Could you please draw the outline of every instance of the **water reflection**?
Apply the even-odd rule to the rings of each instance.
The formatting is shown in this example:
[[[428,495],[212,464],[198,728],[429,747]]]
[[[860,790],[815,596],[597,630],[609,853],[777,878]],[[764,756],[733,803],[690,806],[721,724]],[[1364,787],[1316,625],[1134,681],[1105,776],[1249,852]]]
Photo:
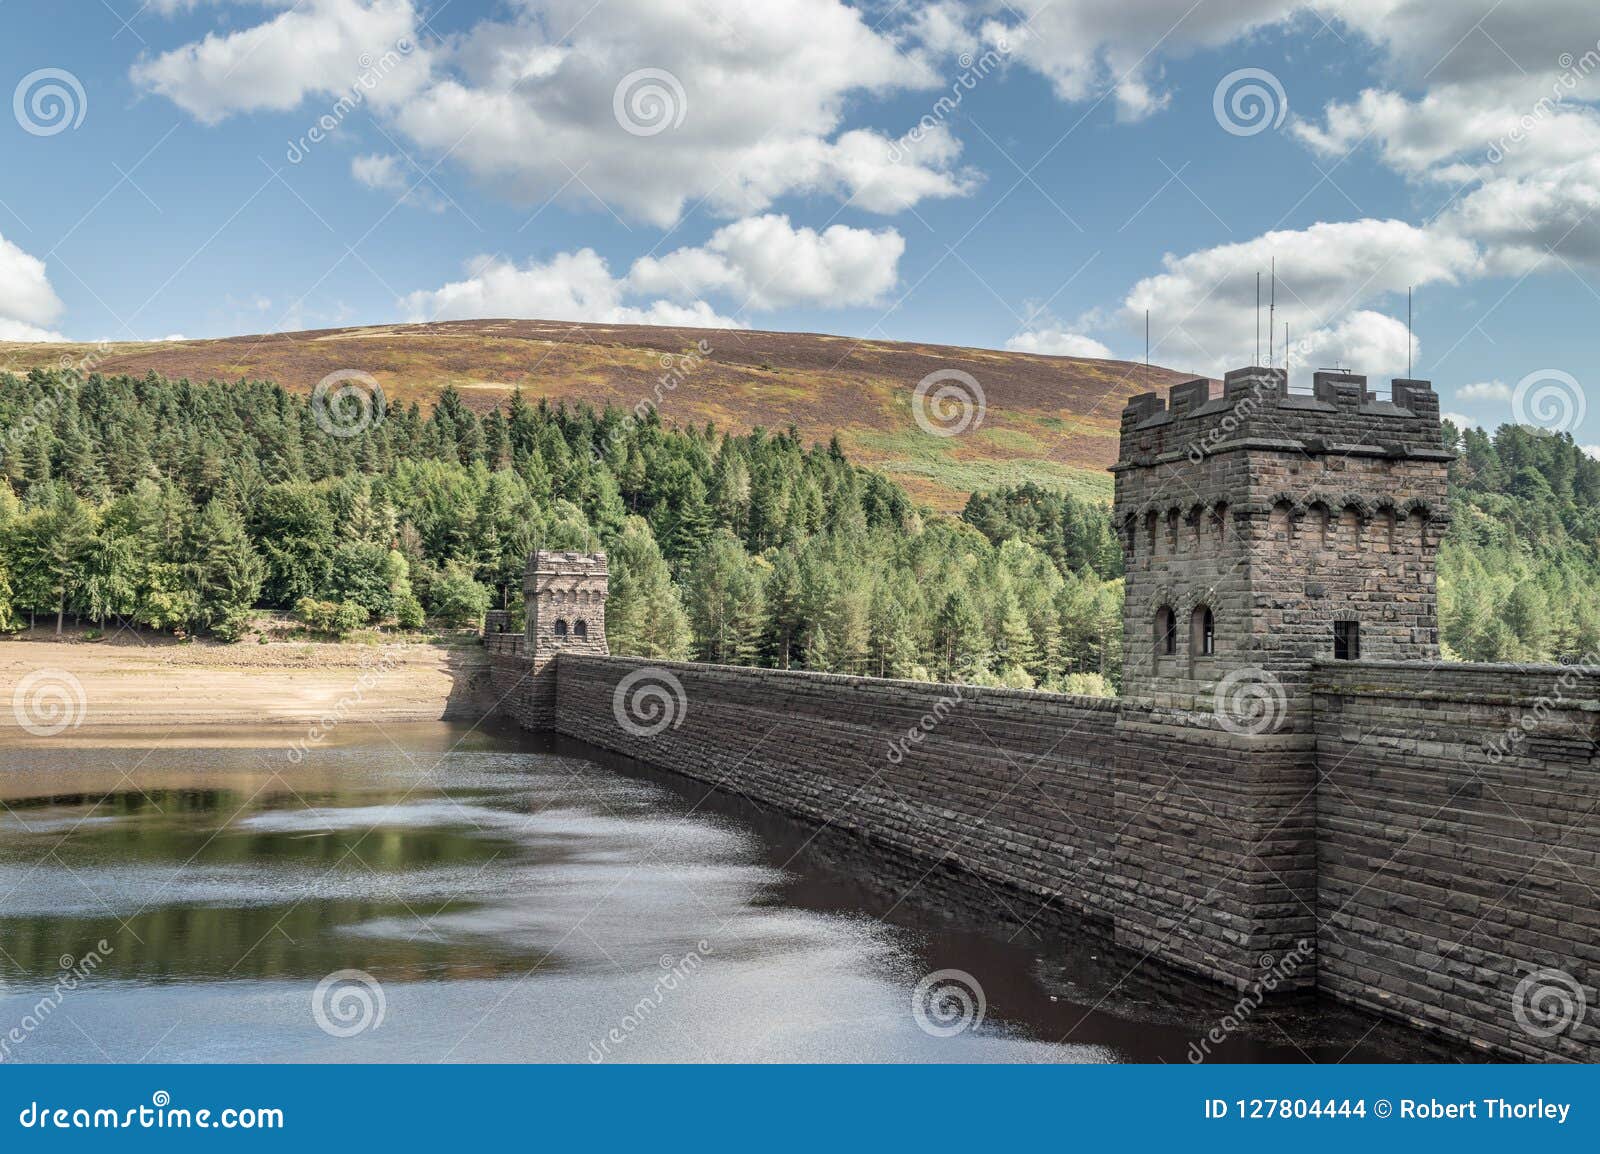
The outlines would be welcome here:
[[[896,860],[723,794],[573,744],[435,724],[351,735],[293,765],[277,732],[221,744],[128,749],[109,742],[8,749],[0,792],[0,1032],[55,982],[61,962],[107,943],[96,973],[6,1057],[24,1060],[809,1060],[1026,1061],[1185,1060],[1186,1046],[1232,1006],[1231,997],[1118,952],[1098,931],[919,864]],[[1218,1051],[1224,1060],[1455,1057],[1395,1028],[1321,1006],[1274,1008]],[[350,1038],[331,1038],[313,1019],[310,992],[326,974],[355,967],[381,981],[389,1006],[382,1026]],[[911,1015],[911,991],[925,974],[946,967],[972,973],[987,995],[984,1024],[950,1038],[926,1034]]]

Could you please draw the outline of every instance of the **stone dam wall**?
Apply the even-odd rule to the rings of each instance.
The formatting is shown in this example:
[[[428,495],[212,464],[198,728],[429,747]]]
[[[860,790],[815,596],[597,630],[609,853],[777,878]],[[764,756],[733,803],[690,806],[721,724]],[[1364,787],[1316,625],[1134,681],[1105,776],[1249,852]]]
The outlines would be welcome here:
[[[1108,750],[1117,717],[1114,701],[1009,690],[951,686],[763,669],[563,655],[557,659],[556,730],[933,861],[941,861],[1036,899],[1000,891],[1027,914],[1047,895],[1078,911],[1104,917],[1115,907],[1111,853],[1117,823]],[[631,672],[664,671],[681,687],[681,696],[659,675],[624,686],[623,715],[645,722],[625,729],[613,707],[618,687]]]
[[[1576,669],[1319,661],[1300,723],[1260,736],[1221,731],[1196,714],[1121,701],[797,672],[559,654],[534,673],[515,638],[489,639],[497,697],[523,726],[555,730],[840,829],[973,878],[973,886],[1024,919],[1044,901],[1112,925],[1117,942],[1247,992],[1272,963],[1295,954],[1294,974],[1278,988],[1307,987],[1503,1056],[1600,1061],[1600,762],[1596,762],[1600,677]],[[1571,1007],[1561,1030],[1544,1035],[1545,1013]]]
[[[1600,677],[1580,668],[1359,662],[1320,663],[1312,675],[1319,778],[1316,799],[1318,985],[1339,998],[1530,1058],[1600,1061],[1600,783],[1596,744]],[[1532,1035],[1517,1013],[1538,1028],[1541,998],[1547,1008],[1586,1005],[1588,1013],[1572,1027],[1543,1039]]]

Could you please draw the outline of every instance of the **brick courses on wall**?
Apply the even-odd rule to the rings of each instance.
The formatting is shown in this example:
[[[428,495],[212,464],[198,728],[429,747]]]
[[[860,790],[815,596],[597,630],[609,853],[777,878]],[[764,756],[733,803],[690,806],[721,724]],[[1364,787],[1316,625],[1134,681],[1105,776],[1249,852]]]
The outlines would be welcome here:
[[[1600,760],[1597,755],[1600,679],[1593,671],[1558,667],[1329,662],[1313,671],[1319,774],[1316,823],[1320,986],[1333,995],[1501,1050],[1536,1058],[1600,1059],[1600,812]],[[1589,1010],[1586,1020],[1548,1039],[1534,1037],[1517,1021],[1518,985],[1528,978],[1520,1002],[1533,998],[1539,970],[1559,970],[1579,983]]]
[[[1115,742],[1103,755],[1111,761],[1118,823],[1112,884],[1118,898],[1113,908],[1118,942],[1245,990],[1277,959],[1314,949],[1315,866],[1312,833],[1315,780],[1308,736],[1294,733],[1238,734],[1198,722],[1211,720],[1121,701]],[[1308,963],[1284,981],[1284,988],[1311,986],[1315,967]]]
[[[1108,878],[1116,823],[1108,750],[1117,718],[1114,701],[1011,690],[944,686],[802,672],[564,655],[557,660],[556,730],[593,743],[934,860],[942,858],[984,879],[1103,918],[1115,902]],[[672,722],[650,736],[630,732],[619,723],[615,698],[619,684],[636,671],[658,671],[624,689],[623,715],[645,717],[652,703],[671,712]]]

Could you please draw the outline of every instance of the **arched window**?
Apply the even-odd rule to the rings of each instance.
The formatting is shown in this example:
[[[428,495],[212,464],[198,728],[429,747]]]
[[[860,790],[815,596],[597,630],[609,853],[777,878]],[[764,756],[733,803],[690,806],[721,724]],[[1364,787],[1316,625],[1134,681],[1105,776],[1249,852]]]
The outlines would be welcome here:
[[[565,638],[568,633],[568,622],[564,619],[559,619],[555,621],[553,629],[554,635],[558,638]]]
[[[1155,622],[1155,651],[1158,656],[1173,655],[1176,651],[1177,632],[1175,613],[1169,606],[1164,606],[1157,610]]]
[[[583,619],[578,619],[574,625],[574,634],[577,639],[586,639],[588,635],[587,622]]]
[[[1196,657],[1211,657],[1215,655],[1215,636],[1214,617],[1212,611],[1207,606],[1198,606],[1193,611],[1191,623],[1191,654]]]

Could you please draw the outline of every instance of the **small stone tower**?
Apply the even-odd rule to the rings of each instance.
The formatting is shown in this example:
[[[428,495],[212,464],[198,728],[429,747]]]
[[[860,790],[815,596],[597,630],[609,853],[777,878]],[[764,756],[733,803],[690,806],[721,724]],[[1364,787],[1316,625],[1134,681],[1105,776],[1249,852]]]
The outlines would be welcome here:
[[[1126,560],[1123,695],[1168,706],[1210,710],[1218,683],[1262,672],[1273,675],[1292,701],[1315,659],[1438,660],[1435,558],[1446,523],[1446,465],[1437,397],[1426,381],[1394,380],[1389,400],[1378,400],[1361,375],[1317,371],[1312,395],[1289,393],[1282,369],[1247,368],[1228,373],[1217,397],[1204,379],[1173,387],[1168,406],[1157,394],[1136,395],[1123,411],[1114,513]]]
[[[561,652],[605,656],[608,652],[605,628],[605,604],[608,593],[608,571],[606,554],[536,550],[528,558],[523,585],[525,604],[525,654],[537,671]]]

